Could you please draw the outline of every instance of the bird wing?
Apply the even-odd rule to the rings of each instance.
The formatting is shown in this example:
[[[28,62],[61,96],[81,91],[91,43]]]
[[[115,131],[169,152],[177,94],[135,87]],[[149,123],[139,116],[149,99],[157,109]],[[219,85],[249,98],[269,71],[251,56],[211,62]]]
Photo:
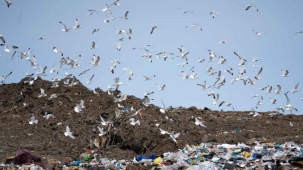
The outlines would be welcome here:
[[[291,104],[290,103],[290,101],[287,95],[287,93],[285,93],[285,94],[287,101],[287,105]]]
[[[67,28],[65,24],[60,21],[59,23],[63,25],[64,29],[67,30]]]
[[[5,40],[3,36],[1,34],[0,36],[0,40],[4,43],[5,43]]]
[[[151,34],[152,34],[155,28],[156,27],[152,27],[152,29],[150,33]]]
[[[128,14],[129,12],[129,11],[127,11],[124,16],[126,19]]]
[[[93,79],[94,75],[94,73],[90,79],[90,81]]]
[[[163,104],[163,108],[165,111],[165,106],[163,100],[161,98],[162,106]]]
[[[260,75],[263,69],[262,66],[257,74],[258,75]]]

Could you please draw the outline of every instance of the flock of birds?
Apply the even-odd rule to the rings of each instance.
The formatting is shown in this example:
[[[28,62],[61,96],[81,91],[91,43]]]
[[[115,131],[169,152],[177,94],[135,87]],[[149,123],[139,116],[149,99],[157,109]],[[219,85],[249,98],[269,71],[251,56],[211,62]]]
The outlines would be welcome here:
[[[81,54],[75,58],[66,57],[64,50],[57,47],[52,47],[53,52],[57,54],[61,57],[60,61],[60,65],[52,67],[48,70],[48,66],[42,66],[38,64],[35,55],[31,56],[31,49],[29,48],[23,51],[19,51],[18,45],[10,45],[9,42],[6,42],[5,35],[0,35],[1,45],[6,53],[13,53],[9,60],[13,60],[17,56],[29,62],[31,67],[37,72],[30,74],[26,74],[28,81],[23,82],[30,85],[34,84],[35,80],[39,77],[44,77],[50,74],[57,74],[64,67],[68,67],[71,69],[81,69],[81,64],[77,61],[81,58]],[[190,52],[185,50],[184,46],[177,47],[175,52],[152,52],[147,47],[155,47],[149,43],[146,47],[132,48],[132,50],[141,50],[145,52],[141,57],[152,63],[153,57],[160,58],[165,62],[171,59],[178,58],[183,61],[177,65],[183,67],[189,64],[189,60]],[[252,62],[254,66],[259,68],[254,77],[250,77],[246,76],[246,68],[244,67],[249,61],[234,51],[234,56],[239,59],[238,67],[240,65],[238,75],[229,82],[232,84],[238,82],[251,86],[256,84],[261,80],[261,76],[263,71],[263,67],[257,64],[260,59],[253,57]],[[224,73],[233,76],[238,72],[234,68],[229,67],[222,71],[210,66],[205,74],[216,77],[213,83],[207,83],[205,80],[203,84],[196,84],[202,88],[204,92],[207,89],[219,89],[227,84],[226,77]],[[267,91],[266,93],[284,94],[287,102],[284,106],[275,109],[283,111],[298,111],[296,107],[291,104],[288,96],[290,91],[294,94],[299,91],[299,83],[297,83],[293,89],[285,90],[278,84],[276,89],[275,87],[268,85],[259,89]],[[108,85],[107,93],[113,97],[115,102],[119,103],[116,111],[116,119],[125,111],[126,107],[120,104],[119,102],[123,101],[127,99],[127,95],[122,93],[114,97],[113,91],[118,90],[120,86],[125,85],[117,76],[112,85]],[[105,24],[112,22],[117,18],[113,17],[111,9],[120,6],[120,1],[117,0],[101,9],[96,9],[88,10],[90,16],[99,13],[105,13],[109,16],[103,20]],[[211,62],[218,60],[218,65],[223,65],[227,63],[227,59],[217,53],[213,50],[208,50],[208,59],[198,59],[196,63]],[[212,91],[206,94],[211,97],[214,105],[230,107],[234,110],[234,107],[232,103],[220,99],[220,95]],[[191,67],[188,71],[181,71],[183,80],[191,79],[195,80],[199,78],[198,72],[194,71],[195,67]],[[63,83],[67,87],[71,87],[79,84],[75,76],[65,71],[65,79]],[[75,18],[75,23],[74,27],[68,26],[59,20],[59,22],[62,26],[61,32],[68,32],[82,28],[79,20]],[[140,126],[140,120],[135,118],[143,108],[137,110],[131,107],[130,111],[134,112],[129,121],[132,126],[136,125]],[[149,96],[155,93],[154,91],[146,91],[142,100],[142,104],[146,107],[152,104],[152,100]],[[130,41],[134,33],[132,29],[115,30],[117,35],[125,35]],[[93,55],[89,63],[92,68],[100,67],[100,56]],[[115,74],[115,69],[122,63],[118,60],[112,60],[111,64],[108,68],[111,74]],[[85,108],[83,99],[73,108],[76,113],[83,113]],[[175,142],[180,133],[169,132],[159,128],[161,134],[167,134]],[[122,68],[128,75],[127,81],[134,80],[134,75],[132,69],[128,67]],[[263,103],[263,96],[259,95],[255,95],[251,97],[260,98],[253,109],[257,109]],[[124,36],[114,44],[118,52],[122,49],[122,41],[124,41]],[[56,77],[52,79],[52,84],[51,88],[57,88],[61,79]],[[113,126],[112,121],[107,121],[100,116],[102,126]],[[150,28],[150,34],[155,34],[162,26],[156,25]],[[64,135],[76,139],[67,125]],[[250,10],[260,11],[256,6],[249,4],[243,9]],[[0,77],[0,82],[5,83],[6,79],[14,72],[12,71],[7,74]],[[150,81],[158,75],[142,75],[145,81]],[[166,108],[161,98],[162,106],[159,111],[164,114],[171,108]],[[202,121],[195,117],[195,125],[206,128]],[[156,84],[158,92],[166,89],[166,84]],[[289,76],[289,70],[281,70],[281,77],[285,78]],[[202,31],[202,27],[198,24],[190,24],[185,28],[195,27]],[[29,124],[37,124],[38,120],[33,115],[30,119]],[[129,20],[130,11],[126,11],[124,15],[119,18]],[[39,97],[43,98],[49,95],[41,88]],[[214,19],[219,16],[219,13],[211,10],[210,15]],[[106,131],[102,128],[98,126],[99,136],[105,135]],[[89,84],[94,80],[95,74],[86,79],[86,83]],[[98,49],[97,43],[93,41],[90,48],[91,50]],[[78,75],[78,77],[86,74],[91,68],[81,71]],[[9,8],[12,4],[12,0],[4,0]],[[194,12],[176,8],[185,14]],[[57,97],[57,94],[51,94],[48,99],[51,100]],[[46,113],[44,117],[47,119],[56,117]],[[90,32],[93,34],[99,32],[99,28],[95,28]],[[219,43],[223,45],[228,43],[226,39],[222,39]],[[271,97],[271,104],[275,104],[277,100]],[[40,41],[44,40],[46,37],[42,36],[36,39]],[[261,36],[261,33],[253,30],[257,36]],[[303,33],[303,30],[299,30],[295,34]],[[94,89],[94,94],[99,95]]]

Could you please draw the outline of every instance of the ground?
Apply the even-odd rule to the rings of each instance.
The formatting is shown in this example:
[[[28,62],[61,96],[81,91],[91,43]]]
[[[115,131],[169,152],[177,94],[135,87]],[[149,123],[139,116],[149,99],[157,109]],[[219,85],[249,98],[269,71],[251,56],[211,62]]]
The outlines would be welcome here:
[[[303,116],[290,114],[285,115],[281,114],[270,116],[270,112],[259,113],[260,117],[249,115],[250,111],[244,112],[231,111],[227,112],[207,110],[207,108],[199,109],[195,107],[185,108],[181,107],[170,109],[164,114],[159,111],[159,107],[152,105],[144,106],[141,99],[134,96],[128,96],[126,100],[119,103],[128,108],[132,107],[137,110],[142,109],[139,114],[135,116],[135,120],[140,120],[140,125],[131,125],[129,120],[135,111],[125,111],[116,119],[117,104],[112,96],[100,89],[95,90],[100,94],[95,94],[80,83],[72,87],[66,87],[61,79],[57,88],[51,88],[52,82],[39,78],[31,85],[24,83],[25,78],[18,83],[4,84],[0,86],[0,162],[11,156],[15,156],[17,149],[25,148],[31,151],[37,156],[59,160],[65,157],[77,158],[88,149],[98,149],[101,153],[101,157],[120,159],[130,159],[138,155],[148,155],[152,153],[158,155],[170,151],[176,151],[188,144],[199,144],[203,142],[230,143],[244,142],[248,143],[256,140],[274,142],[282,142],[291,141],[303,143]],[[159,128],[171,132],[180,133],[176,143],[166,134],[161,134]],[[84,101],[85,108],[83,113],[75,113],[74,108],[80,100]],[[67,138],[64,134],[67,124],[76,139]],[[100,114],[106,121],[113,121],[113,126],[102,126],[100,119]],[[195,118],[202,120],[207,128],[195,125]],[[38,124],[29,124],[29,118],[34,115],[38,120]],[[100,137],[97,125],[107,131],[104,136]],[[44,89],[48,96],[39,98],[40,88]],[[45,119],[45,112],[53,114],[55,118]],[[51,94],[57,94],[57,98],[49,99]],[[121,92],[114,91],[114,97]]]

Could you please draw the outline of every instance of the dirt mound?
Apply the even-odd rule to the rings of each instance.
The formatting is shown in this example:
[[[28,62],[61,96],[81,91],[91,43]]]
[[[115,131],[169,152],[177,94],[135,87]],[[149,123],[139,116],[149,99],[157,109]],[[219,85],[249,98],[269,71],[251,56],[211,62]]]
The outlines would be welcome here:
[[[115,102],[114,97],[99,89],[95,90],[100,94],[95,94],[80,83],[71,87],[65,86],[62,79],[59,83],[59,87],[51,89],[52,83],[39,78],[31,85],[24,83],[28,78],[14,84],[4,84],[0,86],[0,144],[0,161],[4,161],[7,156],[14,156],[18,149],[25,148],[42,157],[60,159],[67,156],[77,157],[86,150],[90,148],[95,149],[98,145],[103,157],[119,159],[123,158],[130,159],[139,154],[159,154],[169,151],[175,151],[179,148],[183,148],[185,144],[198,144],[203,142],[233,143],[260,140],[281,142],[290,141],[303,143],[303,128],[302,124],[303,116],[297,115],[281,115],[269,116],[272,112],[262,113],[258,116],[249,115],[250,112],[229,112],[211,111],[206,108],[202,110],[195,107],[185,108],[172,108],[164,114],[160,112],[159,107],[152,105],[147,107],[142,104],[142,100],[133,96],[129,96],[123,102]],[[134,118],[140,121],[140,125],[131,125],[129,120],[136,111],[130,111],[131,106],[136,110],[143,109]],[[180,133],[176,143],[166,134],[161,134],[159,128],[171,132]],[[74,108],[80,100],[84,101],[84,113],[75,113]],[[76,139],[67,138],[64,134],[67,124]],[[107,121],[112,121],[113,126],[102,126],[100,119],[100,115]],[[207,128],[195,125],[195,117],[203,120]],[[35,116],[38,120],[38,124],[29,124],[30,116]],[[100,137],[97,125],[107,131],[104,136]],[[47,96],[40,98],[40,87],[44,89]],[[46,112],[55,116],[48,119],[44,117]],[[130,109],[118,109],[117,103]],[[113,91],[115,98],[121,92],[117,90]],[[49,99],[51,94],[57,94],[57,98]],[[294,126],[289,126],[291,121]]]

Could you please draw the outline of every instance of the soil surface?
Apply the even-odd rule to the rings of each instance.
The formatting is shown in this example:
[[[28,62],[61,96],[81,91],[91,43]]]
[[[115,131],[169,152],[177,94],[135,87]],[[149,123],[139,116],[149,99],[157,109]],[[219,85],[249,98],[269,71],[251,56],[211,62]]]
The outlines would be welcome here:
[[[303,115],[278,114],[274,116],[268,115],[274,112],[259,113],[261,116],[251,116],[250,111],[244,112],[230,112],[212,111],[205,108],[200,110],[195,107],[185,108],[171,108],[164,114],[160,112],[160,108],[154,105],[144,106],[141,99],[134,96],[128,96],[126,100],[118,103],[129,108],[133,107],[136,110],[142,109],[138,115],[134,116],[135,120],[140,120],[140,125],[131,125],[129,120],[136,111],[125,111],[117,108],[118,102],[113,101],[121,91],[115,90],[113,96],[100,89],[95,90],[100,94],[95,94],[80,83],[72,87],[68,87],[63,84],[64,79],[59,82],[59,87],[51,88],[52,82],[39,78],[31,85],[24,83],[25,78],[18,83],[0,85],[0,162],[4,161],[8,156],[15,156],[17,150],[23,148],[30,150],[36,155],[41,157],[59,159],[66,157],[76,158],[90,148],[94,149],[98,148],[101,153],[101,157],[120,159],[130,159],[138,155],[148,155],[152,153],[158,155],[170,151],[176,151],[188,144],[199,144],[203,142],[230,143],[262,141],[277,142],[293,141],[299,143],[303,143]],[[159,128],[171,132],[180,133],[176,143],[166,134],[161,134]],[[74,108],[80,100],[84,101],[85,108],[83,113],[75,113]],[[66,137],[64,133],[68,124],[75,138]],[[113,126],[105,126],[101,124],[100,115],[107,121],[113,121]],[[195,125],[195,118],[202,120],[207,128]],[[30,116],[35,116],[38,120],[38,124],[29,124]],[[97,125],[107,131],[104,136],[100,137]],[[40,88],[44,89],[47,96],[39,98]],[[55,116],[48,119],[44,117],[46,112]],[[52,94],[57,94],[57,98],[49,99]],[[121,112],[120,116],[116,117],[116,112]]]

